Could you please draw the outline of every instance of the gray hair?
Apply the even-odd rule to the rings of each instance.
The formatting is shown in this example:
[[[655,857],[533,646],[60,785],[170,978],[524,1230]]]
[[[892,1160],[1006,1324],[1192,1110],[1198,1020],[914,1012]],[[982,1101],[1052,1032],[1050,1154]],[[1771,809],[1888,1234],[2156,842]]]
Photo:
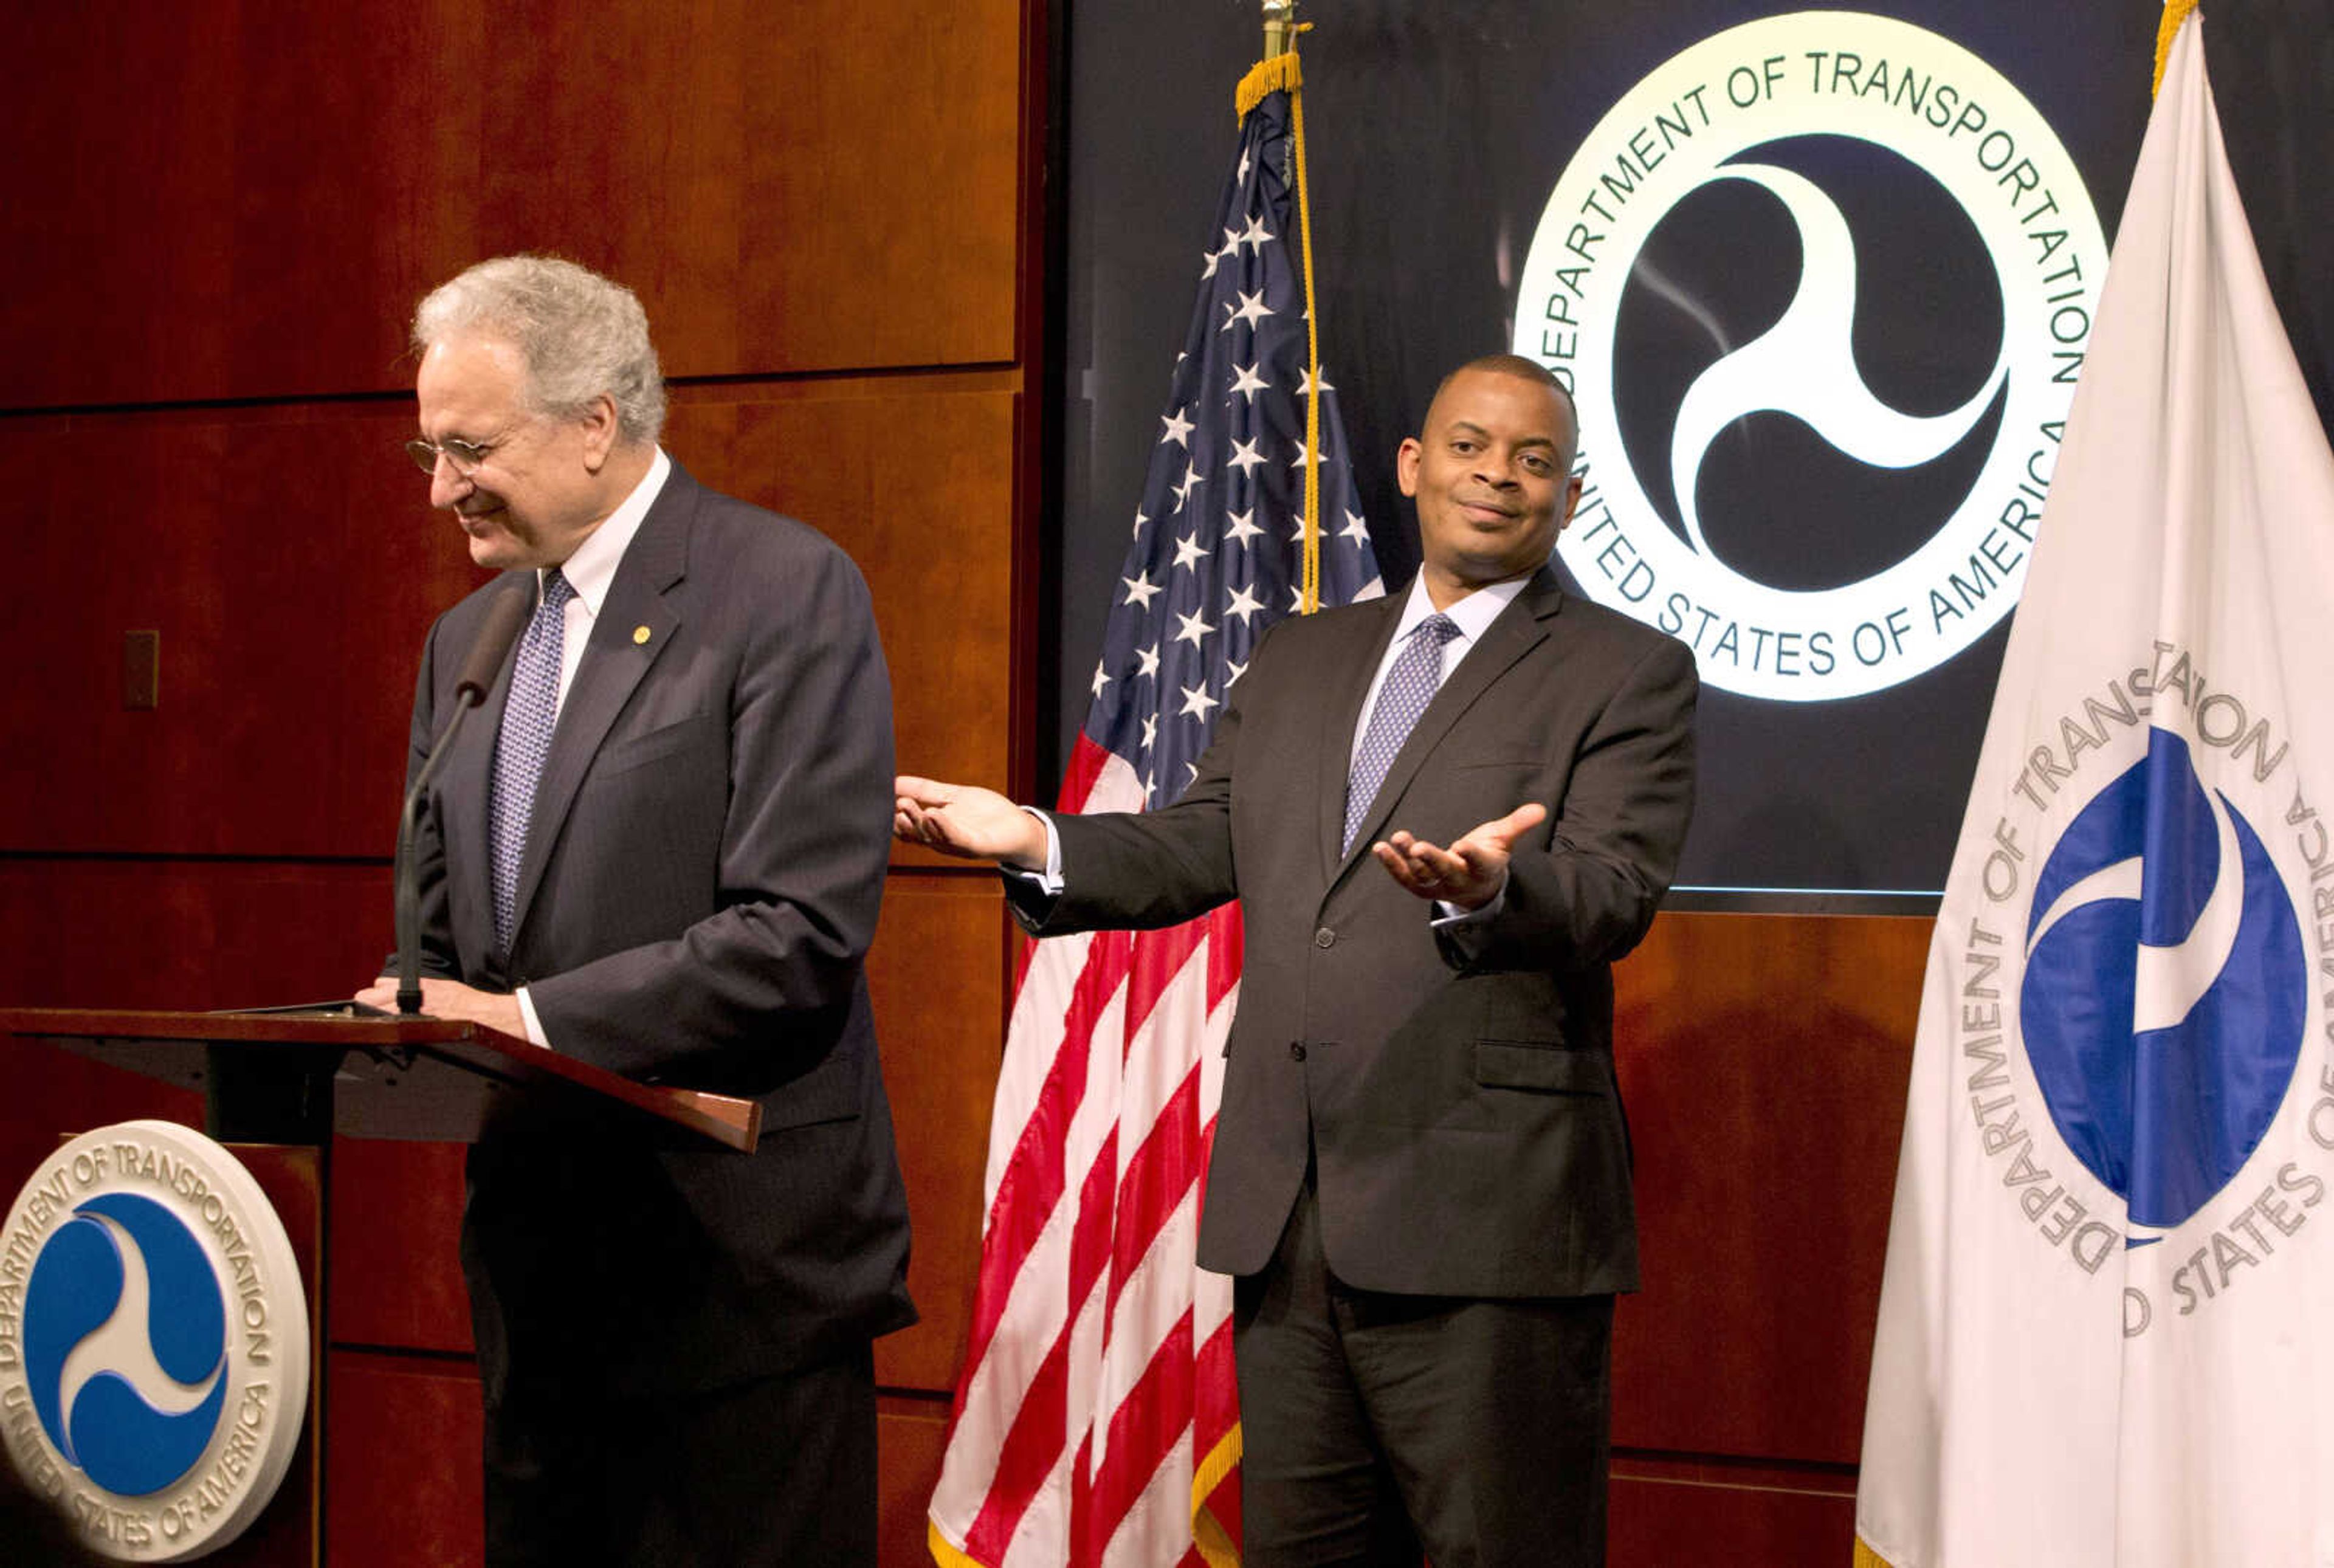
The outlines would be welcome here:
[[[633,292],[574,263],[551,256],[518,255],[480,262],[426,295],[416,309],[411,326],[411,343],[418,352],[462,335],[477,334],[506,341],[520,351],[527,370],[525,399],[530,409],[557,418],[580,417],[603,392],[613,399],[622,437],[628,442],[655,443],[661,432],[666,408],[664,387],[644,312]]]

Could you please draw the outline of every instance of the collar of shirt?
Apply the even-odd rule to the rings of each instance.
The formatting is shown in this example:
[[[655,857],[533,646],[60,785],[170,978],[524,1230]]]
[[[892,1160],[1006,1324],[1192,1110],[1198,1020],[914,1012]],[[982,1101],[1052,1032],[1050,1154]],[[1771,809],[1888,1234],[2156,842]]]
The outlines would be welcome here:
[[[562,708],[579,669],[597,616],[630,544],[671,473],[672,465],[661,447],[656,450],[647,474],[609,517],[591,534],[560,568],[574,592],[565,606],[563,625],[562,659],[555,700]],[[538,570],[537,595],[540,604],[543,576]]]
[[[606,520],[588,535],[561,568],[584,612],[586,626],[595,620],[626,549],[670,475],[672,464],[659,447],[645,476]],[[541,601],[542,572],[538,570],[538,604]]]
[[[1443,669],[1446,674],[1531,581],[1528,575],[1491,584],[1465,595],[1442,613],[1456,625],[1461,636],[1445,645]],[[1423,621],[1437,613],[1421,573],[1413,580],[1385,662],[1390,663],[1401,645]]]
[[[1442,672],[1445,678],[1471,647],[1531,581],[1527,576],[1486,586],[1464,596],[1442,612],[1458,629],[1460,634],[1442,648]],[[1381,690],[1407,639],[1422,622],[1437,613],[1426,589],[1423,570],[1413,581],[1393,637],[1366,690],[1349,749],[1349,770],[1353,755],[1358,751]]]

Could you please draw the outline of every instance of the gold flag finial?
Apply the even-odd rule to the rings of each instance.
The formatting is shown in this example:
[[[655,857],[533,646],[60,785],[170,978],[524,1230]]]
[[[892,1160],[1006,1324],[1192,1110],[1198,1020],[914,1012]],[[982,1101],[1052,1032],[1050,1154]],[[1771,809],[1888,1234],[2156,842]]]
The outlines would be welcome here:
[[[1296,22],[1297,0],[1261,0],[1264,34],[1263,54],[1268,60],[1290,51],[1297,30]]]

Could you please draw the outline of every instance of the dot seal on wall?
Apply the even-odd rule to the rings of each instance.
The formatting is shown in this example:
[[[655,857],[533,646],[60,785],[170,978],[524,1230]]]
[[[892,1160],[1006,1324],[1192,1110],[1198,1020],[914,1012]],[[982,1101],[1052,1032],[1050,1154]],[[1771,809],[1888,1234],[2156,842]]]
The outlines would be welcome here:
[[[2022,586],[2107,263],[2107,247],[2078,169],[2043,116],[2001,73],[1954,42],[1908,23],[1849,10],[1769,16],[1704,39],[1666,61],[1622,94],[1580,147],[1548,199],[1521,276],[1513,347],[1547,366],[1572,390],[1581,413],[1583,500],[1558,553],[1588,595],[1690,643],[1707,683],[1750,697],[1806,703],[1863,697],[1914,678],[1972,646],[2010,612]]]
[[[243,1534],[270,1501],[295,1450],[306,1407],[311,1352],[305,1291],[283,1224],[247,1170],[217,1142],[178,1124],[140,1120],[88,1132],[65,1144],[24,1183],[0,1231],[0,1439],[25,1483],[65,1511],[92,1551],[127,1563],[185,1562],[209,1554]]]

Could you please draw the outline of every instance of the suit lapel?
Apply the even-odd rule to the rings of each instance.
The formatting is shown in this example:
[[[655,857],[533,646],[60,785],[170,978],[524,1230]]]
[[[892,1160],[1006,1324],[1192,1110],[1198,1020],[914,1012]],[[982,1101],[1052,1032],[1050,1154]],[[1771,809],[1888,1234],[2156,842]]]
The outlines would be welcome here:
[[[681,618],[664,596],[685,574],[698,486],[676,464],[663,489],[626,549],[598,614],[583,658],[561,707],[538,786],[516,892],[513,918],[513,949],[577,791],[614,721],[668,644]]]
[[[1407,601],[1407,594],[1384,596],[1377,601],[1381,612],[1373,622],[1356,616],[1356,622],[1369,629],[1365,642],[1358,645],[1351,657],[1342,659],[1321,704],[1321,735],[1317,747],[1316,828],[1325,885],[1333,879],[1341,861],[1344,811],[1354,740],[1362,719],[1362,705]]]
[[[1353,852],[1338,862],[1337,875],[1342,877],[1355,859],[1387,830],[1394,804],[1461,716],[1550,634],[1549,623],[1561,609],[1564,596],[1552,571],[1544,567],[1491,623],[1442,684],[1395,756],[1358,832]]]

